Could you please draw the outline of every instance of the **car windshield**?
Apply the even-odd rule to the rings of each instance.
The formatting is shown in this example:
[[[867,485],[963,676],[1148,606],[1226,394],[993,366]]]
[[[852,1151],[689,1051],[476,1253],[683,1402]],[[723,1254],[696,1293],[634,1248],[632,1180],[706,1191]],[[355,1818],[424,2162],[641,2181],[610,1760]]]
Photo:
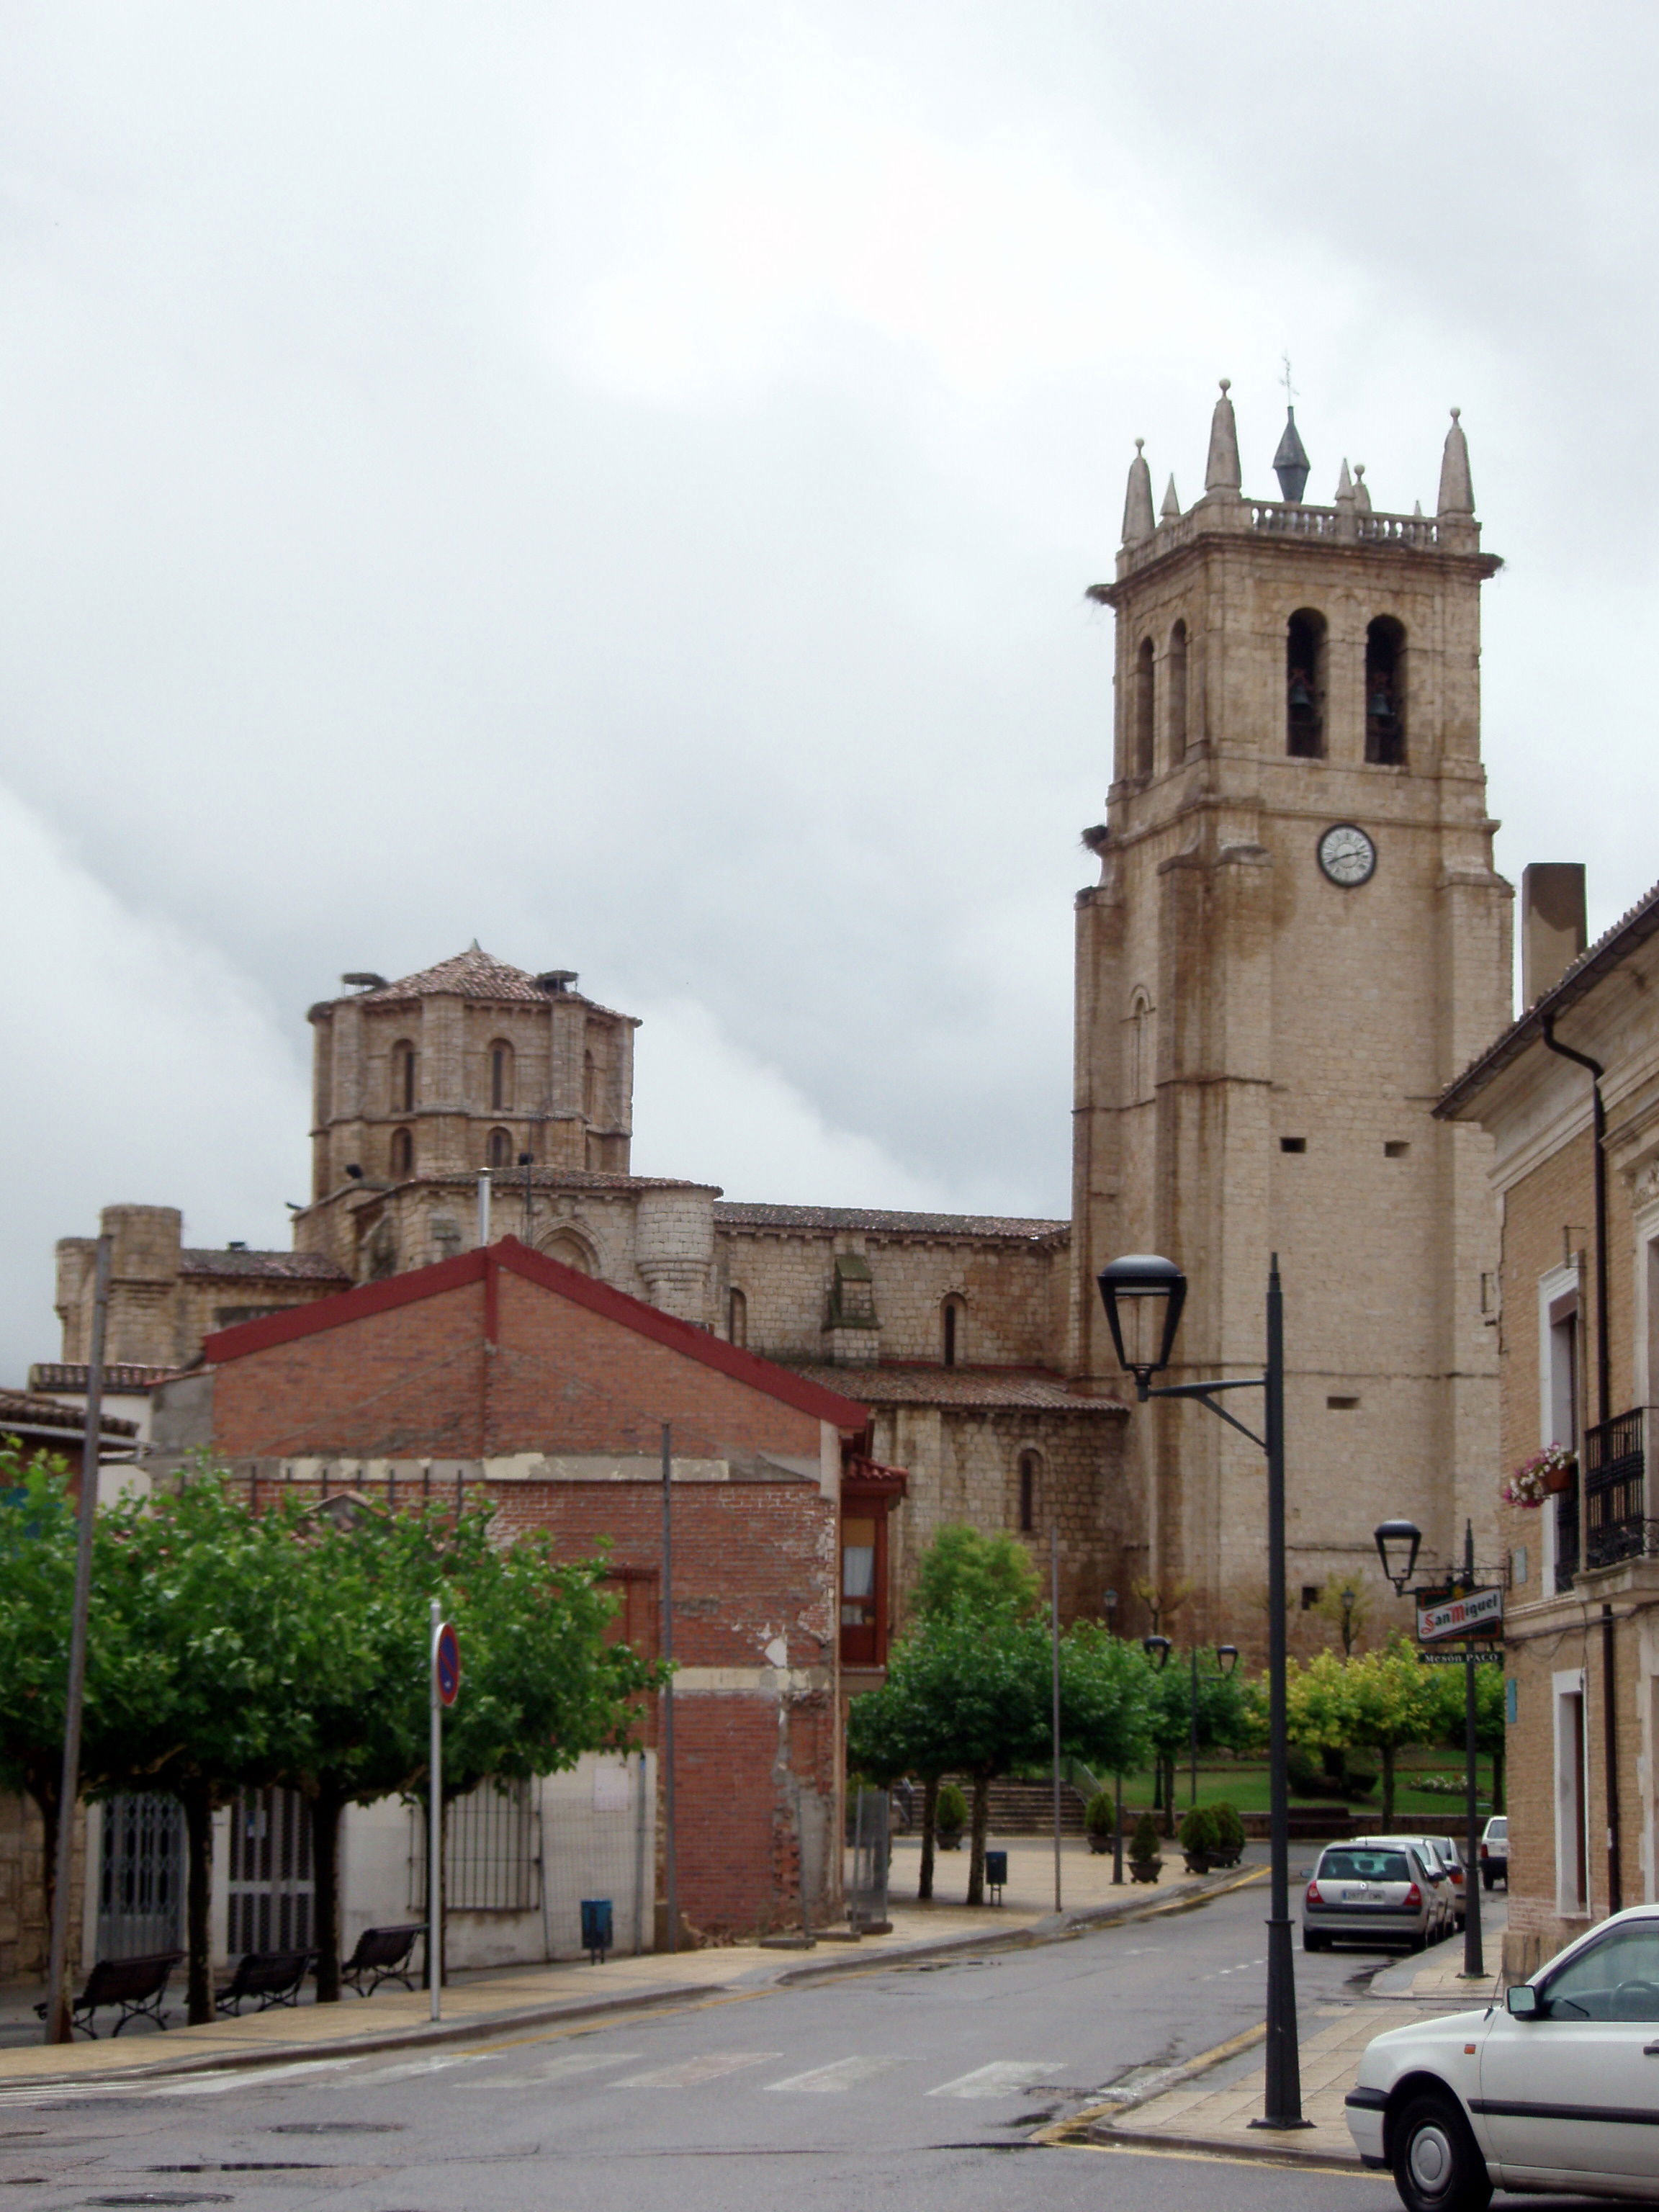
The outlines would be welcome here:
[[[1322,1860],[1318,1872],[1321,1879],[1363,1881],[1371,1882],[1406,1882],[1413,1877],[1404,1851],[1349,1848],[1327,1850]]]

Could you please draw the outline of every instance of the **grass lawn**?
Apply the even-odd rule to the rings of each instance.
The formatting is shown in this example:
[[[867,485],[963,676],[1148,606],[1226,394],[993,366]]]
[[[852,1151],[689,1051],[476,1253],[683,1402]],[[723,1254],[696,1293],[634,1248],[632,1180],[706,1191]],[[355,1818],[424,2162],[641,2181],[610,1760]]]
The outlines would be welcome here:
[[[1395,1822],[1402,1826],[1415,1814],[1462,1816],[1464,1806],[1464,1766],[1449,1753],[1443,1759],[1407,1765],[1402,1757],[1396,1771]],[[1212,1763],[1200,1756],[1198,1774],[1200,1803],[1231,1802],[1239,1812],[1269,1810],[1268,1771],[1265,1762],[1224,1761]],[[1343,1800],[1334,1795],[1304,1796],[1291,1791],[1291,1808],[1341,1803],[1358,1817],[1381,1818],[1381,1780],[1369,1797]],[[1154,1778],[1150,1771],[1124,1777],[1124,1802],[1138,1810],[1153,1804]],[[1491,1810],[1492,1762],[1482,1757],[1478,1767],[1477,1804],[1483,1819]],[[1177,1769],[1176,1802],[1178,1813],[1191,1802],[1189,1771],[1184,1761]],[[1429,1790],[1413,1784],[1427,1778],[1455,1786]]]

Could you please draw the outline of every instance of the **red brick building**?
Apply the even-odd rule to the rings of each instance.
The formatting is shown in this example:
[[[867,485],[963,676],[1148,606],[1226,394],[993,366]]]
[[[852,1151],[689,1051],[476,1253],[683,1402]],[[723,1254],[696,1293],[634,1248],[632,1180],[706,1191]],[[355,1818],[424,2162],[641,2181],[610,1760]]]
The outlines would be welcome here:
[[[857,1660],[867,1667],[884,1643],[889,1609],[885,1589],[866,1595],[871,1536],[902,1482],[858,1456],[870,1417],[858,1402],[716,1338],[510,1239],[210,1336],[202,1367],[158,1394],[155,1444],[164,1451],[206,1445],[246,1481],[256,1501],[284,1483],[352,1492],[390,1504],[487,1492],[504,1529],[544,1528],[574,1557],[608,1542],[623,1607],[621,1632],[647,1654],[659,1650],[662,1553],[661,1426],[672,1428],[678,1876],[680,1911],[696,1926],[746,1929],[799,1920],[802,1889],[815,1912],[833,1905],[840,1889],[842,1620],[854,1612]],[[849,1480],[854,1607],[842,1608],[842,1470]]]

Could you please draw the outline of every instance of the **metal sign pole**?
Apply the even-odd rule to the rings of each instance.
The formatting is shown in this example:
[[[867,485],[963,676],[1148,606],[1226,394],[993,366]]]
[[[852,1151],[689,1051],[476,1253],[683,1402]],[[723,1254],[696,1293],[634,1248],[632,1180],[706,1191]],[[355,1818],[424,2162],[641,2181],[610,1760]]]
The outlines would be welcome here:
[[[438,1644],[442,1623],[440,1601],[431,1600],[428,1678],[430,1711],[429,1734],[428,1957],[431,2021],[441,2020],[442,1966],[441,1890],[443,1815],[441,1767],[442,1745],[441,1708],[438,1677]]]
[[[1057,1520],[1051,1517],[1050,1530],[1052,1683],[1052,1756],[1054,1902],[1056,1914],[1062,1910],[1061,1881],[1060,1661],[1059,1611],[1059,1562]]]

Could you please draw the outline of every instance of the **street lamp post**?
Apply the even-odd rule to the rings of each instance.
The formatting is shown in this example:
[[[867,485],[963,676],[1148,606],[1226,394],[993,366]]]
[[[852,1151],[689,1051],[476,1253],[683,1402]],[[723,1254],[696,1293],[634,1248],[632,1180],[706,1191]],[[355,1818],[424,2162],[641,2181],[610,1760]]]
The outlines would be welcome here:
[[[1478,1658],[1473,1638],[1464,1638],[1466,1787],[1464,1978],[1485,1978],[1479,1871],[1478,1759],[1475,1668]],[[1410,1521],[1394,1520],[1380,1524],[1373,1534],[1385,1574],[1398,1595],[1405,1595],[1420,1547],[1421,1532]],[[1465,1595],[1476,1587],[1472,1522],[1467,1521],[1462,1589]]]
[[[1265,2109],[1253,2126],[1282,2131],[1309,2125],[1301,2111],[1291,1923],[1289,1911],[1283,1300],[1277,1254],[1270,1261],[1266,1317],[1266,1362],[1262,1376],[1152,1387],[1151,1376],[1168,1366],[1187,1290],[1186,1276],[1172,1262],[1156,1255],[1129,1255],[1112,1262],[1101,1273],[1099,1285],[1115,1350],[1123,1370],[1133,1375],[1140,1403],[1154,1396],[1195,1399],[1263,1449],[1267,1458],[1269,1624],[1270,1817],[1270,1909],[1268,1921]],[[1218,1401],[1218,1393],[1256,1387],[1265,1391],[1264,1434],[1259,1436]]]

